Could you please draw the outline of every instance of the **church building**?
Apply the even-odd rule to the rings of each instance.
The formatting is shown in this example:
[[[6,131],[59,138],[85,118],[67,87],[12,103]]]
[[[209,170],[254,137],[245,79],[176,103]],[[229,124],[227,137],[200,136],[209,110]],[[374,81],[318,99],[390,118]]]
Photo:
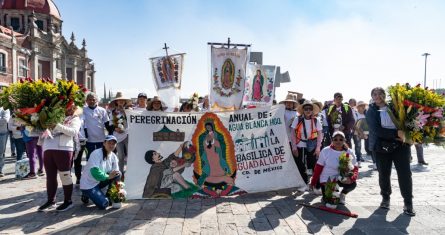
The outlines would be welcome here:
[[[91,59],[88,58],[85,39],[81,42],[81,47],[77,47],[74,33],[72,33],[69,41],[66,40],[62,33],[62,19],[59,10],[52,0],[0,0],[0,86],[7,86],[20,80],[29,77],[33,79],[46,78],[55,81],[59,79],[72,80],[87,87],[90,91],[95,91],[95,69]]]

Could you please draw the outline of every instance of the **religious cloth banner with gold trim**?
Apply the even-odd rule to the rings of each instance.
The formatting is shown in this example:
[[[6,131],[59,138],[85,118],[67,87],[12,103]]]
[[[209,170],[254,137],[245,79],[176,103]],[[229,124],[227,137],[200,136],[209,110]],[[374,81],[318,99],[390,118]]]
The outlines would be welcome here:
[[[183,66],[184,56],[186,54],[177,54],[166,56],[150,58],[152,69],[153,76],[155,87],[158,90],[169,88],[173,88],[180,89],[181,87]]]
[[[243,101],[243,105],[260,107],[263,106],[271,106],[273,102],[274,94],[274,86],[276,70],[276,66],[266,65],[261,65],[248,63],[246,76],[244,96]]]
[[[248,59],[248,48],[241,49],[235,48],[228,49],[226,48],[216,48],[211,45],[211,72],[210,93],[209,97],[210,105],[212,110],[236,110],[240,108],[242,101],[244,89],[244,84],[246,68],[246,64]]]
[[[284,114],[284,105],[278,105],[273,107],[249,109],[227,112],[185,113],[175,113],[127,110],[127,115],[129,139],[127,170],[125,176],[126,187],[129,199],[156,198],[213,198],[296,187],[301,189],[306,186],[299,173],[292,156],[283,120]]]

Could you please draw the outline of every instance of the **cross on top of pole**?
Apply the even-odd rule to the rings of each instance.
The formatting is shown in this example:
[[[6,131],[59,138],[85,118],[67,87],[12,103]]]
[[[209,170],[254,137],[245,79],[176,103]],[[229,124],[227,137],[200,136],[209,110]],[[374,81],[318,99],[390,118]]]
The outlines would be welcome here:
[[[164,49],[167,57],[168,57],[168,50],[169,48],[166,43],[164,43],[164,47],[161,49]]]

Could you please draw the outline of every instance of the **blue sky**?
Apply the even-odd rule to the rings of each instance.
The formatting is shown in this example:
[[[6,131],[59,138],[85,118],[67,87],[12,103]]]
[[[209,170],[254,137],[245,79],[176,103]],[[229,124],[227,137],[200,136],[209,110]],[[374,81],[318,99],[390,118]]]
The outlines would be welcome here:
[[[69,39],[71,32],[75,33],[77,45],[85,38],[89,55],[96,65],[96,92],[102,97],[104,81],[114,92],[123,91],[125,95],[135,97],[140,90],[156,96],[153,84],[148,58],[161,55],[164,41],[170,46],[172,52],[186,52],[182,97],[189,97],[195,90],[201,95],[208,94],[209,68],[209,52],[206,42],[225,42],[229,36],[234,43],[252,44],[252,51],[262,51],[264,64],[280,65],[283,71],[289,71],[292,82],[277,89],[277,100],[283,100],[288,90],[302,92],[306,98],[315,98],[319,100],[331,99],[336,90],[342,92],[345,97],[368,101],[370,90],[376,86],[384,87],[397,82],[423,83],[424,69],[424,52],[429,52],[427,72],[427,87],[445,86],[445,29],[442,24],[445,20],[445,3],[438,1],[403,0],[397,1],[366,1],[362,0],[338,1],[287,1],[283,0],[271,1],[209,1],[199,0],[181,1],[177,0],[155,1],[134,0],[128,1],[106,0],[55,0],[63,20],[63,34]]]

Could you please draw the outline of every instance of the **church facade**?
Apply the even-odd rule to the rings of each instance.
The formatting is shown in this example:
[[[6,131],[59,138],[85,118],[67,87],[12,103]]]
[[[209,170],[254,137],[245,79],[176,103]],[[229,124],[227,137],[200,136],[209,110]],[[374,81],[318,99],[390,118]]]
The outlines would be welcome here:
[[[0,86],[7,86],[20,80],[29,77],[33,79],[48,78],[53,81],[61,79],[66,80],[72,80],[87,87],[90,91],[95,91],[95,69],[91,59],[88,58],[85,39],[84,38],[79,48],[76,44],[76,40],[73,32],[68,42],[62,34],[62,19],[59,10],[52,0],[0,0]]]

